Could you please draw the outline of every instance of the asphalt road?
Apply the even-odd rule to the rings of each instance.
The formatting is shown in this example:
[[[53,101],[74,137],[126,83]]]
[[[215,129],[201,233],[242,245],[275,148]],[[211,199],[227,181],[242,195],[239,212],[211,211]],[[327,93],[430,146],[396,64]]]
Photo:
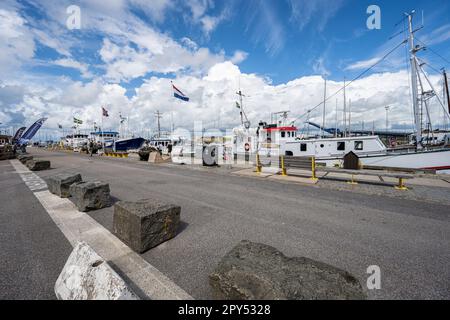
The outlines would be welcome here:
[[[9,299],[55,299],[54,285],[72,249],[70,244],[19,176],[9,161],[0,161],[0,300]]]
[[[289,256],[304,256],[340,267],[354,274],[361,282],[364,287],[368,276],[366,272],[368,265],[378,265],[381,269],[382,290],[366,290],[370,299],[450,299],[450,206],[433,202],[418,201],[292,184],[230,175],[228,171],[211,169],[198,170],[187,166],[155,165],[117,159],[81,156],[30,149],[31,153],[52,161],[53,170],[39,173],[41,177],[64,171],[80,172],[85,180],[98,179],[109,182],[113,197],[118,200],[134,200],[154,197],[181,205],[182,227],[177,237],[145,253],[143,257],[194,297],[200,299],[211,298],[207,275],[215,268],[222,256],[241,240],[246,239],[274,246]],[[113,207],[89,213],[95,219],[111,231]],[[24,220],[22,228],[34,229],[33,225]],[[13,216],[14,206],[7,210],[7,216]],[[33,213],[42,209],[34,208]],[[3,202],[6,196],[0,195]],[[2,222],[2,235],[5,226]],[[25,209],[30,207],[24,202]]]

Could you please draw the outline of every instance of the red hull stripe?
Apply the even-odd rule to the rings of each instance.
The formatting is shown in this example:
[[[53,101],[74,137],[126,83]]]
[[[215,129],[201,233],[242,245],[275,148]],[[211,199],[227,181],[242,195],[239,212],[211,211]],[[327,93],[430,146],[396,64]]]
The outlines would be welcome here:
[[[280,127],[276,128],[270,128],[264,129],[270,132],[271,131],[297,131],[297,128],[295,127]]]
[[[441,166],[439,167],[429,167],[423,169],[438,170],[450,170],[450,166]]]

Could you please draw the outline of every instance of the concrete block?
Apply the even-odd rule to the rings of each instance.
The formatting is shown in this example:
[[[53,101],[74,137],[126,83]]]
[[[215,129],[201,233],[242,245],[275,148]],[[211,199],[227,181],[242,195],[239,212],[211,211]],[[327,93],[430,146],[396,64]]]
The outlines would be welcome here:
[[[136,252],[142,253],[176,236],[179,227],[181,207],[174,205],[165,203],[155,199],[146,199],[135,202],[121,201],[115,204],[114,209],[113,226],[114,234]]]
[[[262,244],[246,241],[242,241],[224,257],[209,278],[213,294],[218,299],[249,300],[318,300],[365,299],[366,297],[358,280],[347,272],[324,263],[301,257],[288,258],[275,248]]]
[[[68,259],[64,267],[55,284],[55,294],[59,300],[138,300],[137,295],[130,289],[122,278],[110,267],[108,263],[93,250],[89,245],[84,242],[78,242]]]
[[[14,153],[12,152],[0,152],[0,160],[7,160],[14,159],[15,157]]]
[[[47,178],[47,185],[50,192],[62,198],[66,198],[70,197],[70,186],[74,183],[81,182],[82,180],[81,174],[77,173],[63,173]]]
[[[88,181],[86,182],[80,182],[72,184],[69,189],[70,194],[73,198],[73,200],[79,211],[85,212],[92,210],[97,210],[111,205],[111,201],[109,184],[99,181]]]
[[[33,160],[33,156],[28,155],[24,154],[20,154],[22,155],[18,155],[17,158],[22,164],[26,164],[27,162],[28,161]]]
[[[26,162],[26,166],[32,171],[41,171],[50,169],[50,161],[42,160],[30,160]]]
[[[171,160],[170,156],[162,155],[158,152],[151,152],[149,156],[148,162],[153,163],[167,163],[171,161]]]

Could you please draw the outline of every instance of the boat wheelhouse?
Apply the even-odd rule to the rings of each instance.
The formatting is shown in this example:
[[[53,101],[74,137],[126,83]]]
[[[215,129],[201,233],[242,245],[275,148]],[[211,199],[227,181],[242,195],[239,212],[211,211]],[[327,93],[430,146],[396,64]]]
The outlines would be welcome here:
[[[350,152],[354,153],[360,158],[377,155],[386,155],[387,149],[378,136],[352,136],[354,137],[327,138],[307,139],[303,140],[299,139],[294,139],[294,141],[282,141],[281,154],[288,156],[314,157],[320,162],[326,163],[328,165],[337,165],[341,163],[344,156]]]
[[[65,146],[70,147],[75,151],[77,152],[84,146],[88,144],[89,138],[88,140],[89,135],[78,133],[74,133],[76,134],[71,134],[66,136],[63,143]]]

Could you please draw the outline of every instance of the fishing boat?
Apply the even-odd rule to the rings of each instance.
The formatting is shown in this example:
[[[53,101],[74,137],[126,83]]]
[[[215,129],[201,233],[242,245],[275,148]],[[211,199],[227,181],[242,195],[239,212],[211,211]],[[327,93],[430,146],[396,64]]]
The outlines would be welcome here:
[[[276,164],[279,156],[315,157],[317,162],[329,166],[341,166],[345,155],[352,151],[358,156],[363,165],[386,167],[443,170],[450,170],[450,149],[447,145],[435,148],[429,146],[420,150],[413,148],[389,149],[377,135],[341,137],[330,137],[304,138],[298,135],[298,128],[291,124],[281,123],[268,124],[261,121],[256,131],[248,131],[249,135],[243,137],[243,141],[256,141],[255,149],[250,145],[244,149],[250,154],[256,152],[266,160],[272,158]],[[240,137],[235,137],[237,144],[234,150],[242,150],[239,146]]]
[[[129,138],[119,139],[114,142],[114,151],[117,152],[125,152],[140,149],[146,140],[144,138],[138,137],[136,138],[133,137]]]
[[[146,140],[141,137],[136,137],[130,133],[129,126],[129,117],[123,117],[121,113],[119,113],[120,123],[119,132],[119,136],[114,140],[113,149],[116,152],[129,152],[138,151],[142,147]],[[126,122],[126,126],[124,126],[125,120]]]
[[[243,110],[241,98],[241,126],[233,131],[235,135],[235,147],[236,153],[252,153],[256,152],[268,159],[272,158],[276,159],[281,155],[290,156],[315,157],[317,161],[329,166],[338,166],[342,164],[344,156],[350,152],[355,153],[359,157],[362,164],[385,167],[445,170],[450,170],[450,157],[449,134],[434,135],[429,131],[424,130],[422,115],[426,114],[428,118],[427,128],[431,128],[431,122],[428,101],[435,96],[444,110],[446,117],[450,119],[450,97],[448,101],[448,112],[429,79],[423,69],[423,62],[416,57],[416,53],[424,48],[415,45],[413,28],[412,24],[413,12],[407,16],[409,27],[409,37],[408,41],[410,48],[411,76],[415,130],[411,138],[411,145],[401,148],[387,148],[378,135],[357,136],[352,134],[345,128],[342,133],[336,128],[329,130],[320,125],[321,135],[317,137],[299,136],[295,121],[288,120],[288,112],[284,111],[277,114],[278,118],[270,123],[261,122],[256,130],[251,130],[242,120]],[[425,90],[423,77],[432,90]],[[448,86],[446,92],[448,97]]]

